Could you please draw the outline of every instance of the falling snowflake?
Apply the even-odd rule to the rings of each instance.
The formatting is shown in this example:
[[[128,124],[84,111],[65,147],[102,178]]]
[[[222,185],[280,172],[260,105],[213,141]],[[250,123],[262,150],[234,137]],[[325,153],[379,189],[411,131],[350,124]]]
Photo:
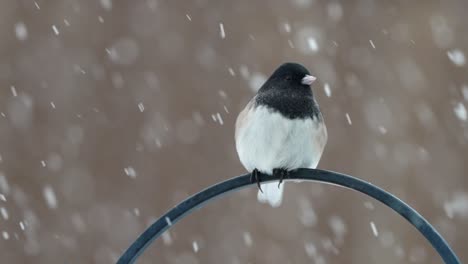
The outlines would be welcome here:
[[[102,7],[103,8],[107,11],[110,11],[112,8],[112,0],[100,0],[100,3]]]
[[[377,237],[379,234],[376,226],[374,222],[372,221],[371,220],[370,224],[372,231],[375,237]]]
[[[0,208],[0,213],[4,220],[8,220],[9,219],[9,215],[7,209],[3,207]]]
[[[314,52],[316,52],[320,49],[319,48],[317,41],[314,37],[308,37],[307,39],[307,43],[310,50]]]
[[[325,83],[324,86],[324,91],[327,97],[331,97],[331,89],[329,84],[327,83]]]
[[[443,207],[447,215],[450,219],[452,219],[456,216],[461,218],[468,219],[468,194],[464,193],[456,193],[453,198],[449,201],[445,202]]]
[[[137,174],[134,168],[129,166],[129,167],[124,168],[124,172],[127,173],[125,174],[131,178],[136,178]]]
[[[455,65],[460,67],[465,65],[466,61],[464,53],[460,50],[458,49],[454,49],[447,52],[448,59],[449,58]]]
[[[59,35],[60,32],[59,31],[56,25],[52,25],[52,29],[55,35]]]
[[[247,247],[251,247],[253,243],[252,240],[251,234],[250,233],[246,231],[247,232],[243,232],[243,238],[244,242]]]
[[[462,102],[456,104],[453,110],[455,114],[460,121],[466,121],[468,117],[467,111],[464,105],[464,104],[460,103]]]
[[[10,88],[11,92],[14,97],[18,96],[17,90],[16,90],[15,86],[10,86]]]
[[[199,247],[197,242],[195,241],[193,241],[192,244],[193,251],[196,253],[199,251]]]
[[[346,113],[346,118],[349,125],[352,125],[352,121],[350,117],[349,113]]]
[[[50,185],[48,185],[44,187],[43,191],[43,195],[49,208],[52,209],[56,209],[58,205],[57,199],[55,193],[53,189]]]
[[[138,107],[140,111],[140,112],[144,112],[145,108],[143,104],[143,103],[140,102],[138,105]]]
[[[220,33],[220,37],[223,39],[225,39],[226,36],[224,27],[223,23],[220,23],[219,25]]]
[[[28,32],[26,26],[23,22],[19,22],[15,24],[15,33],[18,40],[23,41],[27,39],[28,37]]]

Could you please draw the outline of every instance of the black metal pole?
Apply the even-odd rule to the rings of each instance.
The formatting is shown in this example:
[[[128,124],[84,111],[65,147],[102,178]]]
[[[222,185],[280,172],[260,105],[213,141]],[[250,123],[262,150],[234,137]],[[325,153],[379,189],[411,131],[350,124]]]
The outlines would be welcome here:
[[[391,194],[369,183],[348,175],[324,170],[306,169],[300,169],[289,174],[288,180],[299,180],[316,181],[334,184],[361,192],[379,201],[388,206],[409,221],[431,244],[436,250],[446,264],[459,264],[461,263],[456,255],[440,234],[431,226],[429,222],[407,204]],[[232,191],[253,185],[250,180],[250,174],[239,176],[212,186],[190,197],[169,211],[154,223],[138,237],[136,241],[128,248],[118,261],[117,264],[126,264],[133,263],[155,239],[159,237],[174,224],[194,210],[200,208],[206,203],[215,198],[220,197]],[[263,182],[279,181],[277,177],[261,174],[259,179]]]

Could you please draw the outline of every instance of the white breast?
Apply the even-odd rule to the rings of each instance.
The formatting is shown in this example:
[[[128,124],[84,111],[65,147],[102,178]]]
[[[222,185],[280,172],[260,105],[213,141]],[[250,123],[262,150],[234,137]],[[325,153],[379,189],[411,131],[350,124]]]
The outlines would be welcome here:
[[[327,132],[324,123],[315,118],[297,119],[291,120],[284,117],[279,113],[272,111],[265,106],[253,107],[248,107],[239,116],[236,126],[236,148],[242,164],[249,172],[256,168],[260,171],[266,173],[271,174],[273,169],[280,168],[291,170],[299,168],[315,168],[320,160],[327,138]]]

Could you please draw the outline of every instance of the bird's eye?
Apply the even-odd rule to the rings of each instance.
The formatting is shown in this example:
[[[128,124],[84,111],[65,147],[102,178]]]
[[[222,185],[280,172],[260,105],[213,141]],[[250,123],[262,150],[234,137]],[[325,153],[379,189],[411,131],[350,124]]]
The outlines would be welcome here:
[[[291,76],[287,76],[286,75],[285,80],[290,81],[292,79]]]

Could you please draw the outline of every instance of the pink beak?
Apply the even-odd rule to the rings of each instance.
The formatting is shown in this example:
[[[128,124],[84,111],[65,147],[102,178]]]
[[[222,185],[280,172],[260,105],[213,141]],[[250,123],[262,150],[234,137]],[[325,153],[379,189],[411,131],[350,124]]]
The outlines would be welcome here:
[[[307,75],[302,79],[301,83],[305,85],[311,85],[317,78],[313,76],[309,75]]]

